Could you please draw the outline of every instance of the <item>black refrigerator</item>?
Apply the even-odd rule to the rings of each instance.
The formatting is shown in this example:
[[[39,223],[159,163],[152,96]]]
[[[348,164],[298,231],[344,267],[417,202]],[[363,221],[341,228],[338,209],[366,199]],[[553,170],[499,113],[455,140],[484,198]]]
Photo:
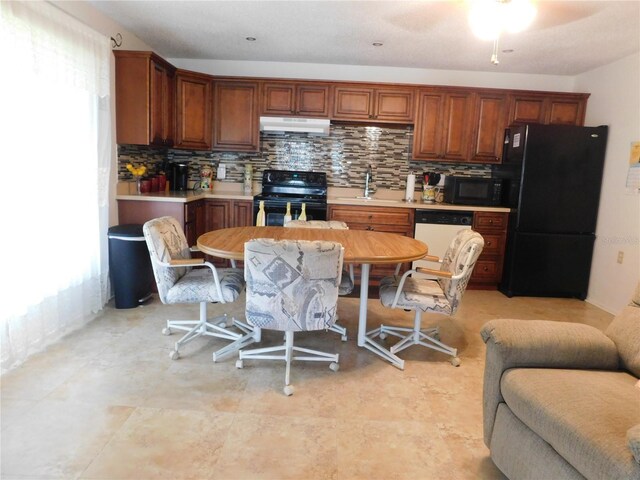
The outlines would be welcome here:
[[[588,289],[608,130],[608,126],[590,127],[530,124],[510,127],[506,130],[502,165],[494,167],[494,176],[507,179],[506,203],[511,209],[503,275],[499,290],[509,297],[513,295],[586,298]]]

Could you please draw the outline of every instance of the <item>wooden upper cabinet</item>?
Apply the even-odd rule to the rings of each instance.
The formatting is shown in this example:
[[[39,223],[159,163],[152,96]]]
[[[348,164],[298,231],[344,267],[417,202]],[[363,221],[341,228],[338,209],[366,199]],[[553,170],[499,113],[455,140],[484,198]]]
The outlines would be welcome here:
[[[252,81],[224,80],[214,81],[214,126],[213,149],[225,151],[259,151],[258,82]]]
[[[548,124],[559,124],[576,125],[580,126],[584,125],[584,120],[586,112],[586,106],[588,95],[578,94],[571,96],[553,96],[549,98],[549,105],[547,117]]]
[[[532,123],[551,124],[584,125],[584,119],[588,94],[561,94],[537,92],[511,93],[510,102],[508,124],[517,124]]]
[[[207,75],[179,70],[176,74],[176,126],[175,147],[180,148],[186,148],[200,150],[211,150],[213,133],[212,126],[212,78]]]
[[[410,88],[378,88],[362,86],[335,86],[334,91],[334,106],[332,114],[332,118],[339,120],[365,121],[391,123],[413,123],[414,90]]]
[[[430,90],[421,90],[418,95],[418,108],[416,124],[414,133],[413,152],[413,159],[456,161],[454,162],[466,161],[469,156],[470,132],[470,120],[473,107],[473,98],[472,93],[462,91]]]
[[[473,124],[470,126],[473,133],[472,149],[470,159],[471,162],[485,163],[500,163],[501,161],[504,135],[504,131],[507,125],[507,95],[503,93],[483,92],[475,93]]]
[[[118,144],[126,144],[172,146],[174,138],[175,112],[175,67],[152,52],[126,51],[114,51],[116,70],[116,136]]]
[[[265,82],[262,88],[261,115],[267,115],[290,116],[305,116],[319,118],[325,118],[329,116],[329,104],[330,88],[328,84],[296,83],[281,82],[277,83]]]

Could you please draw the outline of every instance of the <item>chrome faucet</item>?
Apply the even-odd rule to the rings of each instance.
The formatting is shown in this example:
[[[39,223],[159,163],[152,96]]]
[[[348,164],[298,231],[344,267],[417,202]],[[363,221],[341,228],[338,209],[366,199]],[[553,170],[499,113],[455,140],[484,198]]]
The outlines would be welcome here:
[[[363,195],[364,198],[370,198],[370,194],[372,189],[372,168],[370,164],[369,164],[366,172],[365,179],[365,183]]]

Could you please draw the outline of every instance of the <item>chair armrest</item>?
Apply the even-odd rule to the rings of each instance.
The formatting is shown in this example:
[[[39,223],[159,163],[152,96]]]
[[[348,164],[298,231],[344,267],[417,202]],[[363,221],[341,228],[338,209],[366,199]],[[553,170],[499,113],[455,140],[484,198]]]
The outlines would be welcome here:
[[[205,262],[203,258],[192,258],[190,259],[174,259],[170,260],[169,265],[170,266],[200,266],[204,264]]]
[[[432,255],[428,255],[429,254],[426,255],[419,260],[422,260],[437,263],[442,263],[442,261],[439,257]]]
[[[444,271],[438,270],[422,267],[417,267],[415,272],[436,276],[446,278],[452,278],[452,273],[448,271]]]
[[[486,355],[483,390],[483,424],[485,444],[489,447],[498,404],[504,401],[500,389],[500,383],[503,372],[508,369],[518,367],[593,369],[614,370],[618,368],[618,354],[615,344],[603,332],[589,325],[554,321],[501,319],[490,321],[483,326],[480,333],[486,345]]]

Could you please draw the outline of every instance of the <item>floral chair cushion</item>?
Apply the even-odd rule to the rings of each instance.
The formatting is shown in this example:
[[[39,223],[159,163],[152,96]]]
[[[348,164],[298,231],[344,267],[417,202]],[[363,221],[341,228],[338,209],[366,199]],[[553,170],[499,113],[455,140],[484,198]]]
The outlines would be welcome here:
[[[481,235],[469,229],[465,229],[458,232],[452,241],[443,259],[440,270],[450,272],[453,276],[460,275],[467,265],[466,275],[458,279],[438,278],[437,280],[422,278],[418,276],[406,278],[402,291],[396,304],[396,308],[415,309],[453,315],[459,306],[475,265],[484,245],[484,241]],[[400,279],[399,277],[386,277],[381,280],[379,292],[382,304],[387,307],[392,307]]]
[[[326,329],[335,323],[337,311],[338,286],[342,268],[343,250],[341,245],[335,242],[256,239],[245,243],[245,276],[247,284],[246,317],[250,324],[260,328],[288,331],[306,331]]]
[[[446,297],[439,284],[436,280],[418,279],[407,277],[397,303],[397,308],[409,309],[413,310],[418,309],[451,315],[452,311],[451,306]],[[398,286],[399,277],[386,277],[381,280],[379,288],[379,293],[382,304],[387,307],[392,307]]]
[[[221,302],[226,303],[235,301],[244,288],[243,270],[239,269],[217,269],[222,294],[222,298],[219,297],[212,271],[208,268],[197,268],[189,271],[184,275],[167,291],[164,303],[170,304],[175,303],[198,303],[203,301],[210,302]]]

